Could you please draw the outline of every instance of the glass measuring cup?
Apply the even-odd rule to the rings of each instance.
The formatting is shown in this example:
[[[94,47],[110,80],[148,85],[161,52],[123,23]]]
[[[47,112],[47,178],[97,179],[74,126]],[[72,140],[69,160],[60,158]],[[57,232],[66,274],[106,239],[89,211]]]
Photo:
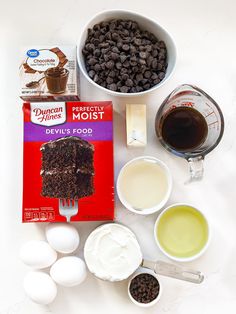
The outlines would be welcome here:
[[[160,107],[156,115],[155,126],[157,136],[163,146],[170,152],[180,157],[184,158],[188,161],[190,168],[190,182],[200,180],[202,179],[204,170],[203,165],[204,157],[217,146],[223,136],[224,126],[224,120],[222,112],[216,102],[207,94],[199,88],[188,84],[183,84],[176,88],[164,101]],[[162,129],[163,123],[166,118],[175,108],[187,107],[194,109],[204,117],[206,124],[207,132],[205,137],[202,142],[198,146],[191,149],[178,149],[172,146],[163,138]]]

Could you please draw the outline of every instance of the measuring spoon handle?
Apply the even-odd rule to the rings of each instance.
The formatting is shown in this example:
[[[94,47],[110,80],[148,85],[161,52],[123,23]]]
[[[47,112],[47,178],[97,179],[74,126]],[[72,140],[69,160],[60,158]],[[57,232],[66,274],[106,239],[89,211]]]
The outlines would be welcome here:
[[[161,261],[156,261],[156,262],[144,260],[143,261],[141,266],[147,268],[151,269],[157,274],[170,277],[177,279],[199,284],[203,282],[204,278],[204,276],[202,272],[190,269],[180,266],[168,263]]]

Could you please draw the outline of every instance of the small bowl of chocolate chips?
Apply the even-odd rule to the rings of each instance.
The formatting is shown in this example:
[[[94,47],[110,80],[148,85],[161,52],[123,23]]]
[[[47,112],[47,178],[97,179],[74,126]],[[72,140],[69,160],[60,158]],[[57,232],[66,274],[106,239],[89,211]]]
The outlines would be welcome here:
[[[123,10],[112,10],[102,12],[91,19],[82,32],[78,45],[77,54],[79,66],[81,71],[88,81],[102,90],[114,96],[136,96],[145,94],[158,88],[164,84],[170,77],[173,72],[176,61],[176,48],[173,40],[166,30],[154,21],[139,14]]]
[[[156,275],[153,272],[145,270],[145,271],[136,272],[136,273],[130,280],[128,286],[128,293],[129,297],[133,303],[141,307],[150,307],[157,303],[160,299],[162,290],[160,282]]]

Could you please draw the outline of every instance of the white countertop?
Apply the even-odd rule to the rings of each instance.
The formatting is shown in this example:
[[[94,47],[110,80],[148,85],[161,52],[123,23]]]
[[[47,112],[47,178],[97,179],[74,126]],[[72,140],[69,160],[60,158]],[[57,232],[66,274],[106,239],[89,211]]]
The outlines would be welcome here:
[[[0,21],[1,25],[0,50],[1,70],[0,74],[1,86],[1,116],[0,133],[1,143],[0,158],[1,208],[0,231],[0,314],[40,314],[45,313],[66,314],[120,314],[163,313],[174,314],[232,314],[236,312],[236,220],[235,199],[236,165],[236,58],[236,21],[235,17],[236,5],[235,0],[208,0],[190,1],[179,0],[115,1],[111,0],[87,1],[76,0],[42,1],[38,2],[23,0],[21,1],[4,1],[1,6]],[[114,98],[115,162],[116,177],[121,166],[131,158],[140,155],[153,155],[166,162],[172,172],[174,181],[172,194],[168,203],[181,202],[191,203],[202,209],[209,218],[212,229],[212,241],[205,255],[187,265],[202,271],[206,274],[205,282],[199,286],[162,277],[163,295],[159,303],[152,308],[143,310],[131,303],[126,295],[127,282],[115,283],[102,282],[89,275],[87,279],[81,286],[68,289],[60,288],[56,300],[48,307],[38,306],[27,299],[22,288],[22,280],[28,269],[19,261],[18,254],[19,248],[26,240],[43,238],[44,224],[21,224],[22,164],[22,119],[21,104],[17,90],[19,55],[19,48],[24,45],[57,43],[75,44],[82,26],[94,14],[105,9],[114,9],[118,7],[137,11],[155,19],[172,34],[178,49],[178,60],[176,69],[171,79],[158,90],[147,96],[140,98]],[[223,110],[226,125],[223,139],[219,146],[205,158],[205,175],[203,181],[189,185],[183,185],[188,175],[188,166],[185,161],[169,154],[159,145],[154,132],[154,119],[157,109],[163,100],[180,83],[192,83],[206,91],[216,100]],[[133,103],[146,103],[148,111],[148,145],[144,150],[127,149],[125,143],[125,131],[124,106],[126,102]],[[117,199],[116,208],[116,220],[128,225],[136,234],[146,258],[167,260],[156,247],[153,237],[153,226],[157,215],[142,217],[132,214],[125,210]],[[91,86],[82,78],[81,83],[81,95],[83,100],[108,100],[112,98],[100,92]],[[81,256],[84,241],[89,233],[98,223],[76,223],[82,239],[78,255]]]

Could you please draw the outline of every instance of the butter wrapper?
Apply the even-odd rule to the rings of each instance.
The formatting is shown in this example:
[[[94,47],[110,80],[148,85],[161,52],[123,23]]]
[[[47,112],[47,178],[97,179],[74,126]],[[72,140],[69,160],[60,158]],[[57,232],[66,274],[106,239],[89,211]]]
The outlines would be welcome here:
[[[142,104],[127,104],[126,107],[126,128],[127,142],[127,146],[131,146],[138,147],[146,146],[147,142],[147,137],[146,116],[146,105]]]

